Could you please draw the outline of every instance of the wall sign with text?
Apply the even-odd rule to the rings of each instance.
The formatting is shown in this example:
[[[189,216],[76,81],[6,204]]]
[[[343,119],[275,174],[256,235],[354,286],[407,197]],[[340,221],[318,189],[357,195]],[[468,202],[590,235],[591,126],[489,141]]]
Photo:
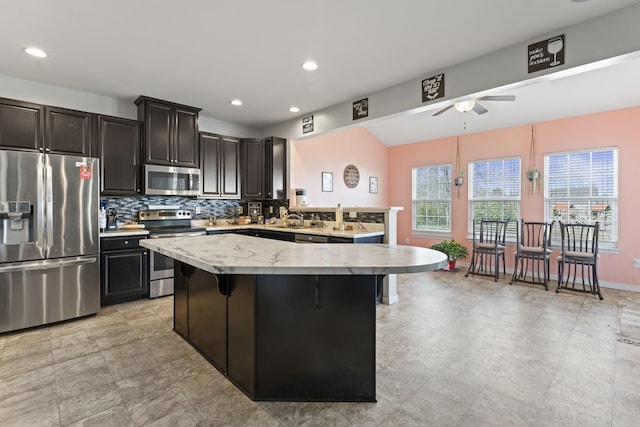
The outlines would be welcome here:
[[[353,108],[352,106],[353,114],[353,120],[356,120],[368,117],[368,97],[360,100],[353,102]]]
[[[528,73],[536,72],[541,70],[553,68],[565,64],[565,45],[564,34],[532,44],[528,46]]]
[[[313,132],[314,128],[314,120],[313,115],[309,115],[302,118],[302,132],[303,134],[311,132]]]
[[[444,97],[445,93],[445,74],[440,74],[435,76],[427,78],[422,81],[422,102],[431,101],[438,98]]]

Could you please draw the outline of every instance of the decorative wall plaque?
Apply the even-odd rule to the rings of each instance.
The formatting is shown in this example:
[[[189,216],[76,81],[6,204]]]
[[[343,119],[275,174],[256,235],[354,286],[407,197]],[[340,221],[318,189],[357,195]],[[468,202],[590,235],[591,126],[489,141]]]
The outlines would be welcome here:
[[[349,164],[345,167],[343,176],[345,184],[348,188],[355,188],[359,182],[360,176],[358,168],[354,165]]]
[[[352,108],[353,112],[352,116],[353,120],[356,120],[368,117],[368,97],[360,100],[353,102],[353,106]]]
[[[565,52],[564,34],[532,44],[528,46],[528,73],[534,72],[555,67],[564,64]]]
[[[302,132],[303,134],[311,132],[313,132],[314,128],[314,120],[313,115],[309,115],[302,118]]]
[[[435,76],[422,80],[422,102],[431,101],[438,98],[444,97],[445,93],[445,74],[440,74]]]

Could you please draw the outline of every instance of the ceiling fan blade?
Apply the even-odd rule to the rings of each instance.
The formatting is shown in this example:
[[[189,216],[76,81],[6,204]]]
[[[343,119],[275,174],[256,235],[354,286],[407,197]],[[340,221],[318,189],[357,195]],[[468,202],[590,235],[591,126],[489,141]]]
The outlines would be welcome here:
[[[488,110],[477,102],[476,102],[474,106],[473,107],[473,111],[480,115],[485,113],[489,111]]]
[[[516,97],[514,96],[516,95],[493,95],[495,96],[488,95],[490,96],[485,96],[478,98],[478,100],[497,101],[514,101]]]
[[[452,104],[440,110],[433,114],[433,116],[437,116],[447,111],[453,107],[454,107],[454,104]]]

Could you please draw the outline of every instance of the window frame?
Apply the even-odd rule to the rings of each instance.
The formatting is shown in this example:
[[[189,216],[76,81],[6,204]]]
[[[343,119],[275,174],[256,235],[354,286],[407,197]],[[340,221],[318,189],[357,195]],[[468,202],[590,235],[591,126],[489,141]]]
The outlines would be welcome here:
[[[516,241],[517,223],[521,217],[522,183],[522,158],[519,156],[510,156],[508,157],[501,157],[485,159],[472,160],[468,162],[468,232],[469,238],[472,238],[473,229],[474,211],[474,204],[480,202],[496,202],[503,203],[507,202],[511,203],[515,202],[516,213],[516,217],[504,218],[488,218],[489,219],[508,219],[512,221],[509,225],[507,232],[507,241]],[[517,188],[518,193],[517,196],[501,197],[486,197],[478,198],[474,197],[475,171],[476,166],[482,163],[501,162],[509,161],[511,160],[517,161],[517,183],[512,188]],[[504,171],[503,173],[503,182],[504,180]],[[502,212],[504,213],[504,204]]]
[[[412,167],[412,186],[411,190],[412,204],[411,227],[413,236],[424,237],[431,237],[446,238],[451,236],[451,221],[452,217],[451,213],[452,203],[452,179],[453,167],[451,163],[442,163],[440,164],[422,165]],[[449,176],[448,183],[448,198],[432,198],[428,197],[422,198],[417,198],[416,180],[418,171],[425,169],[437,169],[444,168],[448,168],[447,172]],[[428,228],[428,221],[425,221],[425,228],[421,229],[417,228],[417,203],[446,203],[448,206],[448,229],[432,229]]]
[[[544,196],[543,205],[545,221],[559,221],[558,215],[552,215],[552,206],[567,205],[566,215],[571,217],[571,209],[575,205],[574,201],[580,202],[580,206],[588,206],[592,213],[584,223],[592,224],[596,222],[593,217],[595,211],[590,207],[603,204],[597,202],[607,201],[609,207],[611,239],[604,239],[601,231],[599,238],[599,248],[617,250],[619,238],[619,148],[614,146],[589,149],[583,149],[550,153],[544,154],[544,166],[543,189]],[[587,196],[569,195],[569,184],[567,184],[566,191],[567,195],[563,197],[555,196],[549,196],[549,182],[552,177],[550,173],[550,161],[551,157],[576,155],[589,153],[589,169],[586,175],[592,178],[596,176],[602,177],[607,174],[601,173],[596,174],[593,170],[593,153],[609,152],[613,152],[612,169],[612,188],[613,195],[601,196],[595,196],[591,194]],[[552,246],[561,246],[560,227],[554,227],[552,238]],[[593,189],[593,179],[589,184],[590,193]],[[606,223],[597,218],[601,225],[607,226]],[[566,177],[571,176],[571,172],[567,172]]]

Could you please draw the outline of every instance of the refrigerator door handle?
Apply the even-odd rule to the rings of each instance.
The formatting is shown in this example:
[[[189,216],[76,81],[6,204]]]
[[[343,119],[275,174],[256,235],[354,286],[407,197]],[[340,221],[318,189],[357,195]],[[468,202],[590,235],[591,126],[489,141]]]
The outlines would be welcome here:
[[[50,256],[49,252],[53,244],[53,191],[52,180],[53,176],[52,168],[47,159],[45,170],[45,202],[46,210],[45,214],[46,220],[46,257]]]
[[[36,245],[44,251],[44,256],[46,256],[46,212],[45,204],[47,195],[44,186],[45,170],[44,159],[41,155],[41,157],[37,164],[37,175],[39,182],[37,188],[37,217],[36,222],[37,232]]]
[[[90,257],[77,257],[51,260],[29,261],[0,265],[0,273],[4,273],[17,271],[21,271],[44,270],[78,265],[89,264],[97,262],[97,256]]]

